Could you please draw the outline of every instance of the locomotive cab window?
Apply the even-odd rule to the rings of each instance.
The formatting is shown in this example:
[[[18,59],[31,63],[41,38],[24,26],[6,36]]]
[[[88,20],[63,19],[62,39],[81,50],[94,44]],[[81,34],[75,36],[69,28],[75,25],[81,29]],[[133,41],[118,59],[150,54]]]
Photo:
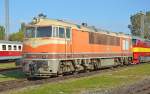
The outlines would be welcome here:
[[[132,45],[136,45],[136,39],[132,39]]]
[[[53,27],[53,37],[58,37],[59,35],[59,28],[57,27]]]
[[[70,28],[66,28],[66,38],[70,39],[68,38],[70,38],[70,33],[71,29]]]
[[[59,38],[65,38],[65,29],[61,27],[59,27]]]
[[[35,27],[29,27],[31,28],[26,28],[25,37],[27,38],[31,38],[35,37]]]
[[[2,45],[2,50],[6,50],[6,45]]]
[[[52,37],[52,26],[49,26],[45,27],[37,27],[37,32],[35,33],[37,33],[36,37]]]

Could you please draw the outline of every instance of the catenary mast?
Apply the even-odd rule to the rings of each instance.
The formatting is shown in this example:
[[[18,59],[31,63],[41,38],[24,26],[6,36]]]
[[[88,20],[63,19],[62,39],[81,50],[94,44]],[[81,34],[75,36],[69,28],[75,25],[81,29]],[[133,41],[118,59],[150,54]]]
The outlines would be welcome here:
[[[9,40],[9,30],[10,26],[9,19],[9,0],[4,0],[4,5],[5,19],[5,40]]]

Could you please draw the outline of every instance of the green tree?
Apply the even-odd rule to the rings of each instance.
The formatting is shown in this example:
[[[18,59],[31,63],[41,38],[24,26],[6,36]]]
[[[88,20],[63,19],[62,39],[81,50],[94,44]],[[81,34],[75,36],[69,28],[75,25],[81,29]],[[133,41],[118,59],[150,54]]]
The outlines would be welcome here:
[[[146,15],[144,28],[144,36],[146,39],[150,39],[150,12],[146,12]]]
[[[131,24],[129,28],[131,29],[131,32],[133,36],[138,36],[146,39],[150,39],[150,10],[149,12],[143,13],[144,12],[136,13],[136,14],[131,16],[130,18],[131,22]]]
[[[0,26],[0,40],[4,40],[5,36],[5,28],[2,26]]]
[[[130,17],[132,27],[131,30],[132,35],[137,36],[141,36],[141,18],[143,14],[142,13],[138,13]]]
[[[25,23],[23,23],[22,22],[21,27],[18,32],[13,33],[9,36],[9,40],[14,41],[23,41],[25,28]]]

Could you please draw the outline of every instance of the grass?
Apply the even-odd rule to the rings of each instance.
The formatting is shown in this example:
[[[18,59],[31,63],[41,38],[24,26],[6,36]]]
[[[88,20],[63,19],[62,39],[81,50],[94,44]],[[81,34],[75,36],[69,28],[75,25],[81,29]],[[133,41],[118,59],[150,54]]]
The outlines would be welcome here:
[[[4,72],[0,73],[0,82],[5,81],[12,80],[16,80],[22,78],[26,77],[25,76],[22,71],[18,70],[16,70],[12,71]],[[11,68],[12,68],[16,67],[15,63],[0,63],[0,69]]]
[[[15,63],[0,63],[0,69],[7,68],[11,68],[16,67]]]
[[[0,73],[0,82],[12,80],[17,80],[18,79],[25,78],[25,76],[23,72],[19,70],[14,70],[12,71]]]
[[[83,91],[91,90],[102,89],[111,88],[126,84],[130,84],[142,79],[149,76],[150,74],[150,64],[143,64],[138,66],[130,67],[119,70],[116,71],[99,74],[92,76],[79,78],[67,80],[59,82],[49,83],[42,85],[34,87],[35,86],[25,88],[25,89],[15,91],[11,91],[9,94],[80,94],[82,90]]]

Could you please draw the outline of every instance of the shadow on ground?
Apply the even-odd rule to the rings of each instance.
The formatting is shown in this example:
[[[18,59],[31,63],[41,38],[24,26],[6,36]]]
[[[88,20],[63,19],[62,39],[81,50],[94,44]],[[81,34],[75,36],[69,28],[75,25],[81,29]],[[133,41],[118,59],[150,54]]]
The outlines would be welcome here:
[[[21,71],[23,70],[12,70],[14,71],[9,71],[0,73],[0,80],[13,79],[20,79],[25,78],[25,74]]]

